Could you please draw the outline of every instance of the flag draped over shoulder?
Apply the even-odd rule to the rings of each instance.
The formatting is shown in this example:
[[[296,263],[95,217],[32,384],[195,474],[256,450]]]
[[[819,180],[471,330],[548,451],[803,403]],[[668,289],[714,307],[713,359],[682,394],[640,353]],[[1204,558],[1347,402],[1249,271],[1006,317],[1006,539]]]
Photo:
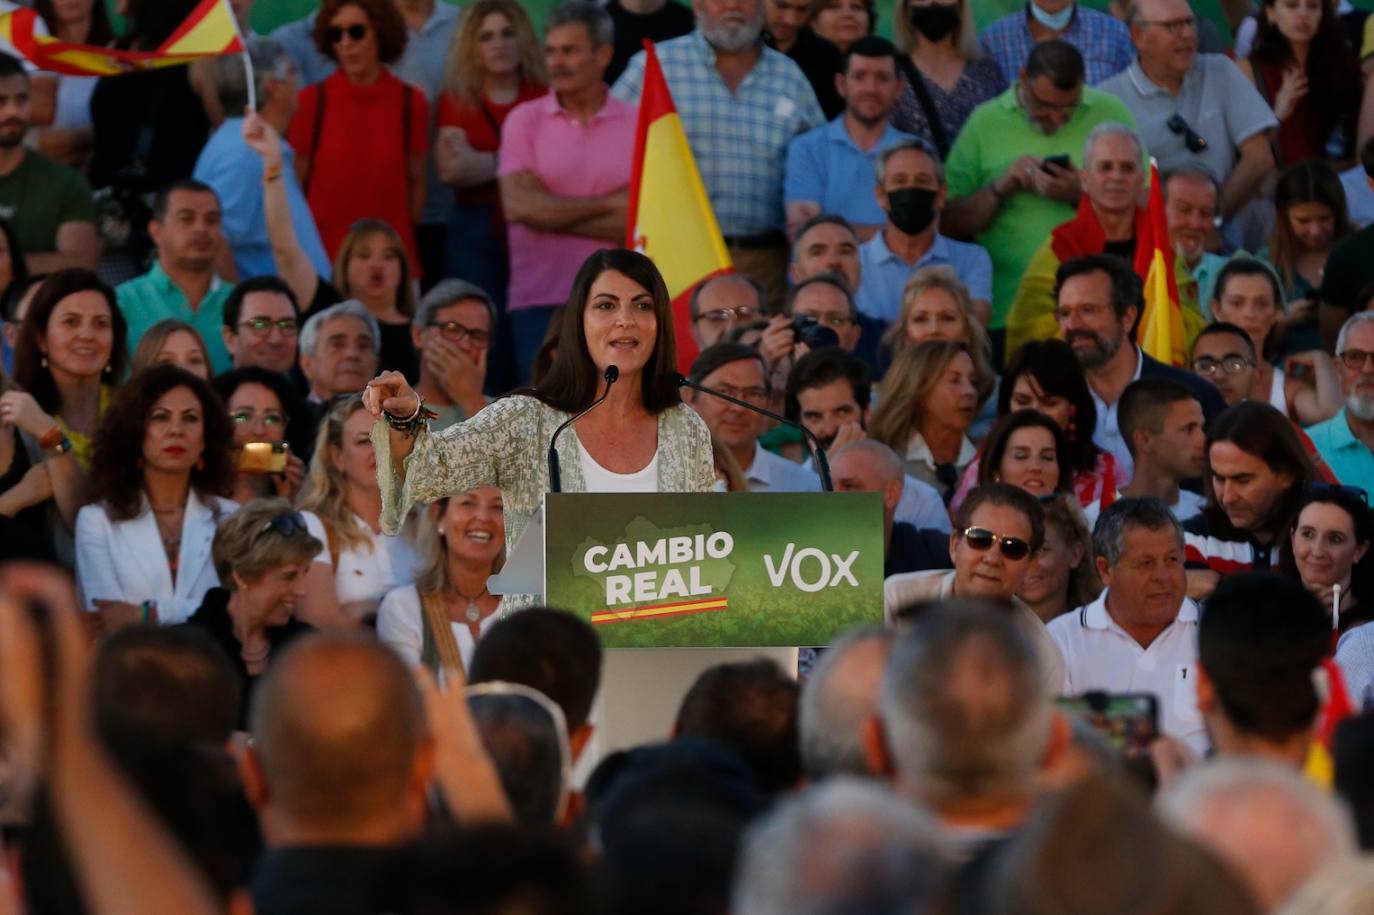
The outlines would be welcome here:
[[[52,37],[35,34],[36,13],[30,9],[20,9],[0,16],[0,37],[7,41],[28,61],[41,70],[58,73],[85,76],[111,76],[129,72],[184,64],[199,58],[244,52],[244,45],[227,0],[202,0],[177,30],[158,49],[151,51],[119,50],[63,41]]]
[[[1144,281],[1144,309],[1139,323],[1138,340],[1143,352],[1166,365],[1181,366],[1185,363],[1190,340],[1184,328],[1183,312],[1175,272],[1173,248],[1169,238],[1161,185],[1156,164],[1152,159],[1148,211],[1149,236],[1137,239],[1137,272],[1141,272],[1141,259],[1148,260],[1148,266],[1142,274]]]
[[[652,43],[644,41],[646,59],[639,110],[628,209],[627,245],[651,258],[664,278],[673,306],[679,368],[685,372],[698,351],[691,334],[690,295],[695,286],[707,278],[731,270],[731,262]]]

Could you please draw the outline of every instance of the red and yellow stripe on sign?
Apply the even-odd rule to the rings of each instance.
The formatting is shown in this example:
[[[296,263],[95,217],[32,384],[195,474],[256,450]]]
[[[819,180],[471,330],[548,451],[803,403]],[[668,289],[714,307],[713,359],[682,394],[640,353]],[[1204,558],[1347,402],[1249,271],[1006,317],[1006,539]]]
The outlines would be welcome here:
[[[608,609],[592,612],[591,622],[595,625],[668,618],[669,617],[727,610],[729,601],[724,597],[701,600],[646,606],[621,610]]]

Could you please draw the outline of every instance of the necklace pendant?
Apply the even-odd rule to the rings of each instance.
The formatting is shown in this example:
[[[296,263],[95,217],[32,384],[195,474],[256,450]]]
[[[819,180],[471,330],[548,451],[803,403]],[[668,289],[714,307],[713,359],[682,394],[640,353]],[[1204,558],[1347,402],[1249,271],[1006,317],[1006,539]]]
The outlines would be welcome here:
[[[481,611],[475,601],[469,603],[465,611],[465,617],[468,623],[473,624],[479,622],[481,615]]]

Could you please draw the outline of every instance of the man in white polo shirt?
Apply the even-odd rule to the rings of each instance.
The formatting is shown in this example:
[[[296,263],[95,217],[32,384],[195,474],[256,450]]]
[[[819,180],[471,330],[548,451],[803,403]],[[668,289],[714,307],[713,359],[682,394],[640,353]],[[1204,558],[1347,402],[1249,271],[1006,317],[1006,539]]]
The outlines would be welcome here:
[[[1209,743],[1196,698],[1198,606],[1186,597],[1183,532],[1167,506],[1156,498],[1125,498],[1106,508],[1098,520],[1093,534],[1096,565],[1107,588],[1095,601],[1050,622],[1048,630],[1064,657],[1064,695],[1078,695],[1091,691],[1155,694],[1162,733],[1184,741],[1195,753],[1204,754]]]

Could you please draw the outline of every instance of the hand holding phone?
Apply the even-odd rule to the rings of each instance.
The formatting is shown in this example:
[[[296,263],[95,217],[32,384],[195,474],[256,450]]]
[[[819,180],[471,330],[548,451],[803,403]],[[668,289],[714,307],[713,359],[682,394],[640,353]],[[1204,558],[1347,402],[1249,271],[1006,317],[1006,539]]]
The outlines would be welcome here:
[[[1041,169],[1049,174],[1053,172],[1052,166],[1062,169],[1068,169],[1072,168],[1072,164],[1071,157],[1067,154],[1060,154],[1043,158],[1041,162]]]

